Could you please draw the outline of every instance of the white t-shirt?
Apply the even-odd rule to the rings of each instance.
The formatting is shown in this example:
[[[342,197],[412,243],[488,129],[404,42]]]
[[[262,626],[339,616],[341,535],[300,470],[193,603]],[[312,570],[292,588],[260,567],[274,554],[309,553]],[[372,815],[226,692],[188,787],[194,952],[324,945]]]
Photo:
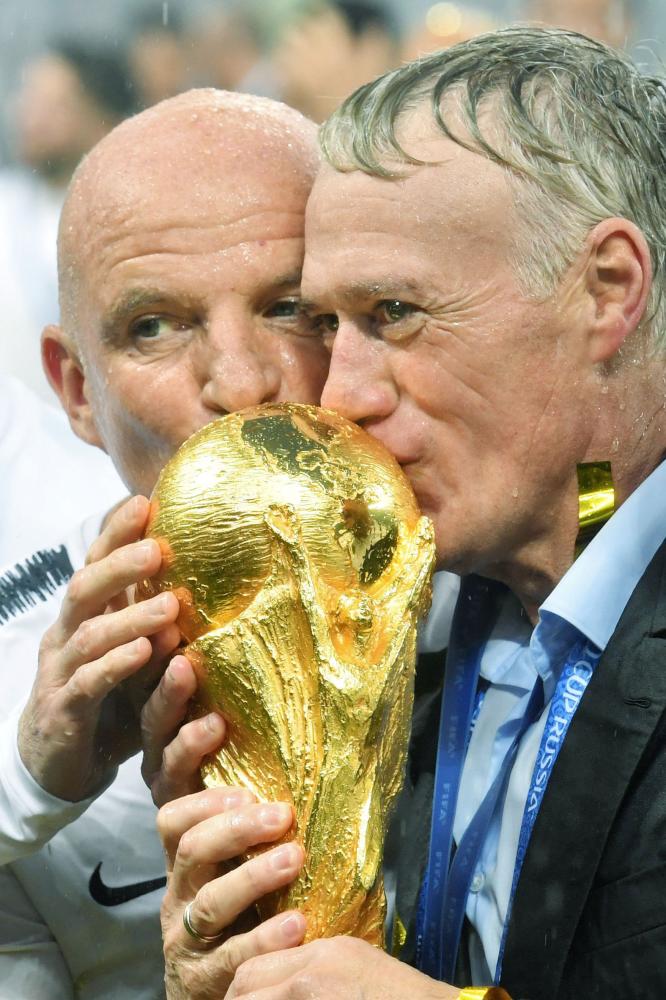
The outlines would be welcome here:
[[[71,430],[63,413],[54,406],[44,403],[20,382],[0,371],[0,568],[56,539],[61,540],[66,532],[93,511],[107,509],[128,493],[108,457],[103,452],[80,441]]]
[[[0,574],[0,748],[0,1000],[116,1000],[124,997],[141,1000],[163,997],[163,966],[159,914],[165,874],[163,854],[155,826],[156,810],[140,775],[138,755],[124,764],[111,784],[96,800],[72,805],[46,794],[24,769],[16,748],[16,720],[33,682],[41,636],[57,616],[67,580],[73,571],[82,565],[87,549],[98,532],[101,520],[98,515],[70,533],[64,544],[48,549]]]

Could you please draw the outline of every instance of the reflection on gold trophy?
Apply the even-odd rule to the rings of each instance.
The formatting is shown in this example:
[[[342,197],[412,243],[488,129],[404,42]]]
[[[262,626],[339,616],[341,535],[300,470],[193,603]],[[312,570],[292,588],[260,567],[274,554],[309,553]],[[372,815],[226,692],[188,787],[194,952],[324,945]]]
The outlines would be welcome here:
[[[391,807],[401,786],[411,718],[417,620],[428,607],[434,548],[431,523],[420,515],[411,489],[399,466],[377,441],[334,413],[309,406],[286,404],[261,406],[221,418],[191,437],[166,467],[155,490],[149,534],[160,540],[165,556],[162,572],[142,587],[142,597],[171,588],[181,600],[180,628],[200,682],[200,708],[220,710],[228,722],[228,742],[202,769],[206,785],[243,785],[265,801],[282,800],[294,803],[296,836],[305,846],[306,863],[298,881],[259,904],[261,919],[294,906],[306,915],[309,939],[349,933],[382,944],[385,904],[381,868],[384,838]]]

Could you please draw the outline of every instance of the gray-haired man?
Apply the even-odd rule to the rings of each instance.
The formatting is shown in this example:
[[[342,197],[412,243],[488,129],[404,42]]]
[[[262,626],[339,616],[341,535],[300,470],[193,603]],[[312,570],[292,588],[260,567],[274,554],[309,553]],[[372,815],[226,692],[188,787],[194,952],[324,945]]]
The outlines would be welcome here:
[[[666,443],[664,341],[666,334],[666,88],[599,43],[568,33],[517,29],[482,37],[414,62],[358,90],[326,124],[321,135],[325,159],[308,204],[302,296],[332,355],[322,403],[361,423],[397,456],[435,528],[440,565],[464,576],[445,674],[441,736],[436,715],[415,741],[406,794],[413,804],[401,816],[397,910],[409,933],[403,954],[419,972],[357,941],[339,938],[251,959],[232,976],[223,970],[239,939],[199,946],[199,962],[170,963],[172,996],[199,996],[194,971],[206,968],[230,997],[392,1000],[458,997],[450,982],[500,983],[514,995],[537,1000],[661,996],[666,985],[665,717],[666,679]],[[224,858],[232,827],[229,811],[208,818],[186,842],[186,858],[174,854],[179,835],[195,823],[191,797],[162,815],[163,836],[176,868],[165,908],[167,953],[185,959],[184,903],[196,932],[228,936],[230,917],[259,892],[253,862],[201,889],[185,889],[185,875],[197,862]],[[579,530],[579,465],[611,461],[617,511],[574,562]]]

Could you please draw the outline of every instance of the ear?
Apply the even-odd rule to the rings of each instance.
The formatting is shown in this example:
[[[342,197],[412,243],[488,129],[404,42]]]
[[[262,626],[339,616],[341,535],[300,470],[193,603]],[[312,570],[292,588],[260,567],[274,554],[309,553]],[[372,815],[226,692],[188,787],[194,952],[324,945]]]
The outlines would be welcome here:
[[[69,419],[71,427],[77,436],[87,443],[103,448],[88,397],[87,380],[77,351],[72,341],[59,326],[51,325],[44,329],[41,340],[42,362],[45,373],[50,384],[60,399],[61,404]]]
[[[589,358],[594,363],[607,361],[614,357],[625,341],[636,329],[644,315],[652,280],[652,269],[649,249],[642,233],[631,221],[621,218],[609,218],[596,226],[589,238],[590,251],[587,266],[586,281],[588,294],[592,297],[595,307],[589,338]]]

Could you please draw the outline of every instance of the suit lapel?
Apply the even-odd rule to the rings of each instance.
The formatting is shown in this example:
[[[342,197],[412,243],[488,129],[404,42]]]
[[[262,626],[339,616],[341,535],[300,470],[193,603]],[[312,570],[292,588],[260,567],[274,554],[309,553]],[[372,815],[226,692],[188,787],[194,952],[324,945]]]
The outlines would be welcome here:
[[[616,813],[641,756],[666,704],[666,542],[655,556],[632,597],[581,701],[558,757],[536,821],[517,888],[504,957],[502,981],[513,995],[538,1000],[556,997],[564,965]]]

